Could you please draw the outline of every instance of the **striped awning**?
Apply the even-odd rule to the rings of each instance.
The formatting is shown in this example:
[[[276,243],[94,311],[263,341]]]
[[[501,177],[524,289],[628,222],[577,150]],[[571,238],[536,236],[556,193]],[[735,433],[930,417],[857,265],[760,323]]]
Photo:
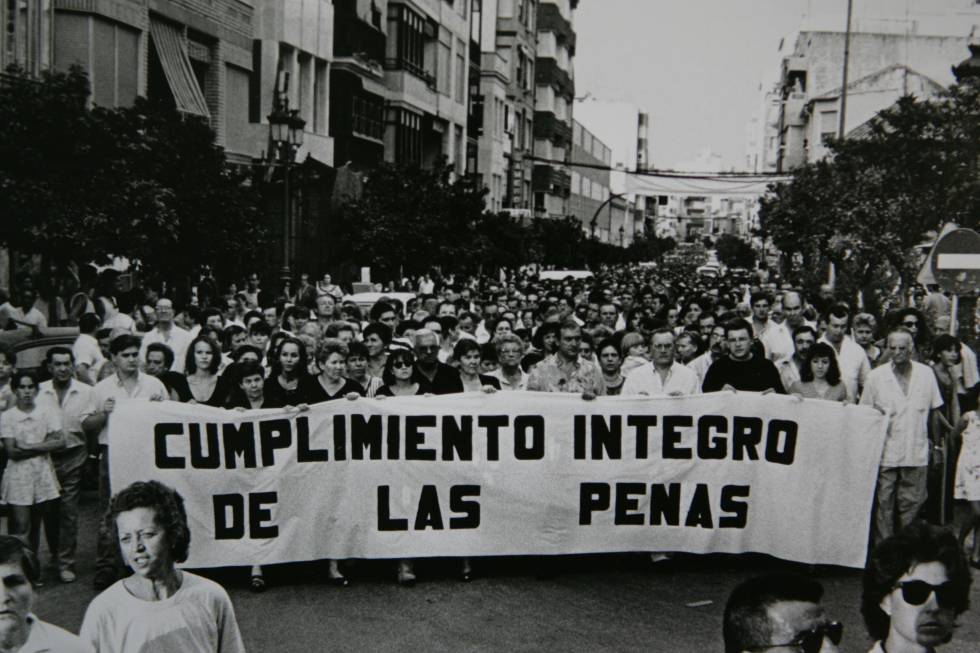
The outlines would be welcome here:
[[[210,118],[210,114],[202,91],[194,74],[182,34],[178,28],[171,24],[150,17],[150,34],[169,86],[175,100],[177,110],[183,112]]]

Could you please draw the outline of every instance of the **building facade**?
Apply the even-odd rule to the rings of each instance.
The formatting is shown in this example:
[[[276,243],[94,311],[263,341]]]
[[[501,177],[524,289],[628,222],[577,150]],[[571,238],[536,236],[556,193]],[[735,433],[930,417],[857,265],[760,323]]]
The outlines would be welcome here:
[[[613,157],[610,148],[591,132],[573,119],[573,131],[570,161],[570,194],[568,200],[568,213],[580,221],[583,231],[598,238],[604,242],[609,242],[611,233],[618,233],[612,222],[612,208],[610,200],[610,165]]]
[[[576,36],[573,25],[573,13],[578,0],[540,0],[537,10],[537,56],[534,68],[535,99],[533,123],[533,141],[535,162],[532,179],[534,216],[556,218],[569,215],[569,199],[571,192],[571,171],[568,164],[572,142],[572,115],[575,92],[573,59],[575,54]]]

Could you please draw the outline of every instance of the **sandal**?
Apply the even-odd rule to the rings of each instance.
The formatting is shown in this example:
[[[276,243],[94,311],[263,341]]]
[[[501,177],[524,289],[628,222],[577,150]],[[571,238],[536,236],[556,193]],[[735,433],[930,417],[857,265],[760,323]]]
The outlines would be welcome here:
[[[250,581],[250,590],[255,593],[260,593],[265,591],[266,587],[266,583],[262,575],[252,575]]]
[[[349,587],[350,583],[349,579],[343,575],[339,575],[335,576],[328,576],[328,583],[335,586],[340,587]]]

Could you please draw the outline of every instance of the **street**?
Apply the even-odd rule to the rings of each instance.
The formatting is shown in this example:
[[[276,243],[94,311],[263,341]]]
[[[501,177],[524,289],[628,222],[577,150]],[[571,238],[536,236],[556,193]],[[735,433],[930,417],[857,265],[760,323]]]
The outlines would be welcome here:
[[[769,569],[791,569],[808,573],[806,567],[779,562],[763,556],[680,556],[667,568],[651,565],[646,554],[569,556],[558,559],[529,558],[476,560],[474,581],[465,584],[456,579],[457,566],[446,560],[418,562],[419,585],[403,589],[394,582],[393,562],[361,561],[346,568],[353,585],[343,590],[319,581],[320,567],[315,564],[282,565],[266,571],[270,586],[264,594],[252,594],[247,588],[247,568],[210,569],[204,574],[222,584],[230,593],[248,651],[394,651],[721,651],[721,616],[728,593],[741,580]],[[65,586],[49,575],[37,593],[35,612],[44,619],[76,632],[94,592],[91,588],[94,567],[95,495],[85,494],[80,533],[79,582]],[[862,652],[871,647],[859,611],[861,576],[858,570],[819,568],[813,572],[825,587],[824,603],[831,617],[846,624],[841,651]],[[942,648],[943,653],[973,653],[980,638],[980,622],[975,607],[963,615],[953,642]],[[980,589],[975,581],[971,594],[972,605],[980,606]]]

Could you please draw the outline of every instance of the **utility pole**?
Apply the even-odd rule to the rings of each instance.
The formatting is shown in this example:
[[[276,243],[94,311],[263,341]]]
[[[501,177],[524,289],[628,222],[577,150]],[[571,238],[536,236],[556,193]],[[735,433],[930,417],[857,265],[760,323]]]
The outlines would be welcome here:
[[[845,132],[848,74],[850,46],[853,0],[848,0],[845,36],[845,44],[843,62],[842,83],[840,99],[840,106],[838,132],[838,138],[843,140]]]

